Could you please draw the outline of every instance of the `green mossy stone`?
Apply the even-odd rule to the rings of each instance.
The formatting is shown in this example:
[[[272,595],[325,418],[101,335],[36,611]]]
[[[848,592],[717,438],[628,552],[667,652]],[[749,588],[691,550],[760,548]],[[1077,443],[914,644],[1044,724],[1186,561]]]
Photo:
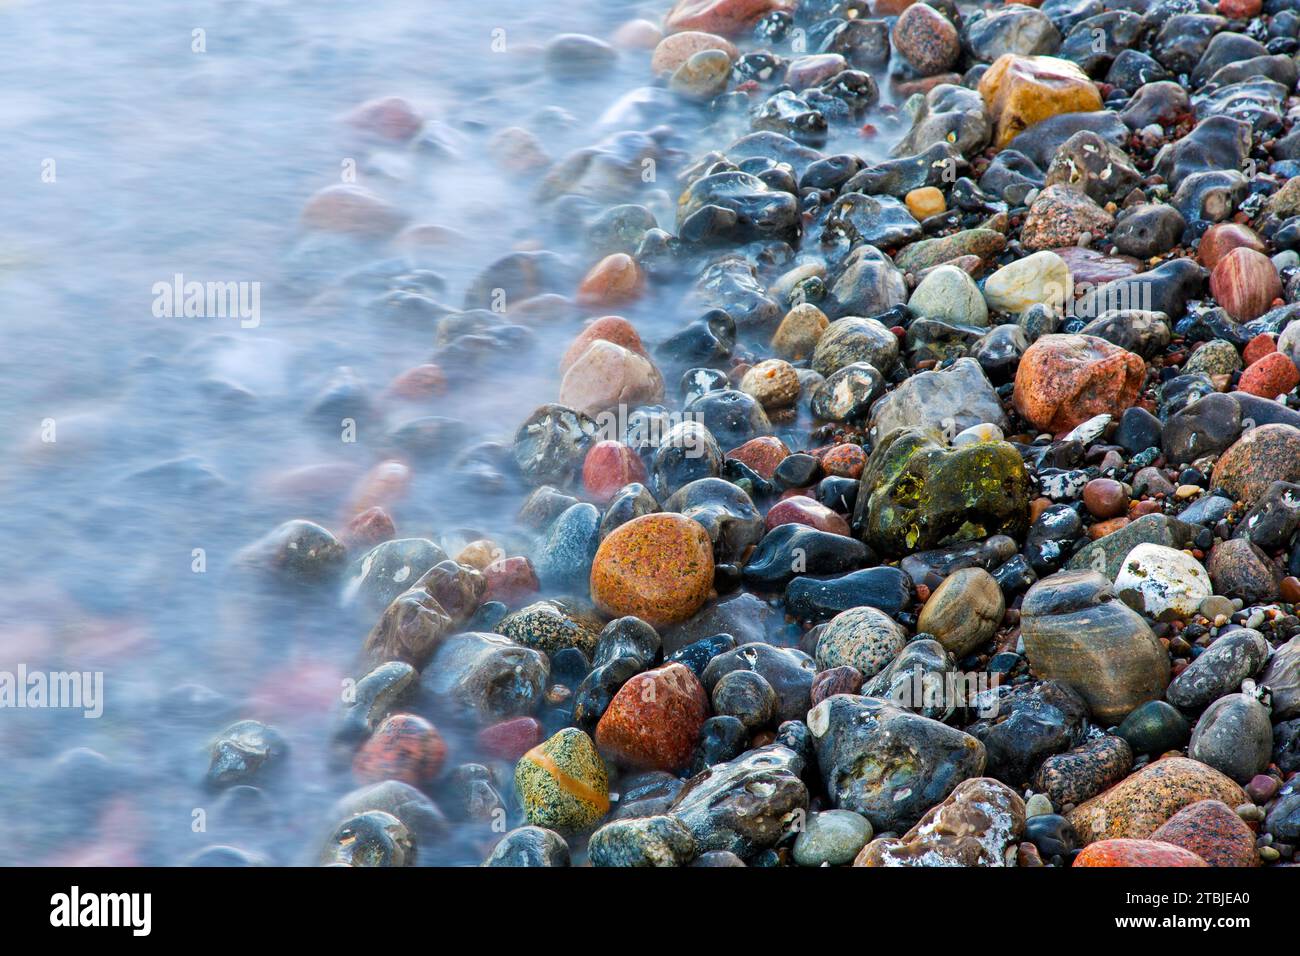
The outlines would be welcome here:
[[[963,541],[980,540],[999,533],[1022,537],[1028,525],[1029,479],[1021,457],[1013,446],[1003,441],[980,442],[953,448],[946,447],[923,429],[901,429],[885,437],[873,453],[863,475],[853,523],[868,544],[886,554],[901,555]]]

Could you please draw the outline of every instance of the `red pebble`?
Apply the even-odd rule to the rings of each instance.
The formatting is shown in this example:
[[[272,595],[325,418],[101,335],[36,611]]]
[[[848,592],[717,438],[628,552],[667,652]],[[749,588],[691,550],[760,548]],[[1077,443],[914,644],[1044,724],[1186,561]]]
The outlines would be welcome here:
[[[447,753],[447,746],[433,725],[423,718],[409,714],[395,714],[386,718],[357,753],[353,763],[354,775],[360,783],[372,783],[393,779],[418,787],[427,786],[435,779],[443,764]]]
[[[1172,844],[1153,840],[1119,838],[1098,841],[1088,845],[1075,859],[1073,866],[1078,867],[1209,867],[1208,863],[1193,852]]]
[[[539,590],[539,583],[531,563],[527,557],[517,556],[500,559],[489,564],[483,573],[487,580],[487,586],[483,601],[498,601],[509,606],[517,606]]]
[[[626,682],[614,697],[595,728],[595,740],[600,753],[623,766],[645,769],[675,771],[687,765],[694,751],[709,709],[707,694],[693,672],[676,662],[636,675]]]
[[[726,453],[726,458],[740,461],[764,478],[770,480],[776,468],[791,452],[782,440],[773,436],[766,436],[753,439]]]
[[[390,515],[382,507],[374,506],[359,513],[350,519],[341,535],[342,543],[350,550],[365,551],[385,541],[393,539],[396,535],[395,525]]]
[[[395,378],[389,388],[392,393],[401,398],[411,400],[420,400],[445,393],[447,387],[445,375],[440,367],[434,364],[423,364],[406,370]]]
[[[860,478],[866,463],[867,455],[859,445],[848,443],[843,443],[830,448],[820,459],[823,470],[829,475],[856,479]]]
[[[1243,372],[1238,384],[1238,390],[1262,397],[1272,399],[1278,395],[1288,393],[1300,383],[1300,373],[1288,355],[1274,351],[1261,358]]]
[[[615,440],[602,440],[594,445],[588,452],[584,461],[583,472],[584,487],[593,500],[602,503],[609,501],[622,487],[633,482],[645,482],[647,478],[646,470],[640,456],[632,449]]]
[[[478,744],[485,753],[502,760],[514,762],[542,741],[542,726],[535,717],[519,717],[485,727],[478,733]]]
[[[1266,355],[1276,352],[1275,336],[1271,333],[1264,332],[1254,337],[1248,342],[1243,351],[1243,362],[1248,367]]]
[[[1262,12],[1262,0],[1221,0],[1217,5],[1218,14],[1232,20],[1244,20],[1256,17]]]
[[[807,525],[823,531],[847,536],[851,533],[847,520],[840,514],[810,498],[802,496],[795,496],[779,502],[769,510],[765,519],[765,526],[769,531],[782,524],[795,523]]]
[[[349,124],[372,135],[397,142],[409,140],[419,132],[423,125],[423,120],[409,102],[396,95],[363,102],[347,115],[347,120]]]

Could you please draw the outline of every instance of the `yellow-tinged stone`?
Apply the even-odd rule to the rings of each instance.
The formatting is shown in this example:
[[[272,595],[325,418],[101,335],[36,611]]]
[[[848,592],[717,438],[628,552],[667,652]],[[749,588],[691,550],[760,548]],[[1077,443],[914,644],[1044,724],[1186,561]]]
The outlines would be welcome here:
[[[772,338],[771,347],[776,354],[786,359],[793,361],[811,357],[822,334],[829,325],[828,317],[816,306],[810,303],[802,303],[793,307],[786,315]]]
[[[1053,57],[1004,54],[993,63],[980,79],[978,89],[995,124],[995,146],[1000,149],[1025,129],[1053,116],[1065,113],[1098,111],[1103,107],[1098,89],[1081,69],[1072,62]]]
[[[946,211],[946,203],[942,192],[936,187],[928,186],[912,190],[905,195],[905,203],[912,216],[919,221]]]

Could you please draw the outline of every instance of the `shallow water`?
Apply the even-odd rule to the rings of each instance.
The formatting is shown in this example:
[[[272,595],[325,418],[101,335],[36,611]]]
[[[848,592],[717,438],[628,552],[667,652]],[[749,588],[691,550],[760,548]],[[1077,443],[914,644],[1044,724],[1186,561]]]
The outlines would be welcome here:
[[[228,568],[238,550],[285,520],[308,517],[338,531],[361,476],[385,458],[385,429],[421,413],[465,420],[475,441],[510,442],[518,422],[557,392],[556,360],[581,325],[582,315],[533,322],[529,344],[473,368],[442,397],[416,405],[392,401],[387,383],[434,352],[434,319],[399,320],[366,307],[376,290],[350,274],[401,255],[443,277],[436,299],[457,308],[469,283],[488,263],[517,248],[556,249],[580,275],[591,262],[564,207],[536,202],[537,175],[512,172],[490,159],[489,138],[508,125],[532,129],[553,159],[619,131],[670,125],[669,157],[636,196],[672,231],[674,162],[723,146],[744,129],[712,128],[697,108],[629,110],[619,100],[648,82],[648,51],[624,51],[613,74],[591,83],[547,79],[538,50],[554,34],[571,30],[604,38],[635,15],[658,20],[667,4],[616,0],[345,3],[339,2],[0,2],[0,159],[9,173],[0,189],[0,428],[5,439],[0,539],[0,670],[103,672],[103,716],[88,720],[76,709],[0,709],[1,863],[181,863],[203,847],[227,843],[281,864],[309,860],[332,801],[355,784],[326,760],[341,690],[369,624],[341,616],[327,597],[257,603]],[[409,489],[390,505],[400,536],[432,535],[451,553],[474,537],[524,541],[514,518],[523,490],[509,483],[497,492],[440,458],[415,464]],[[398,205],[412,221],[453,231],[418,249],[321,241],[298,224],[305,199],[355,168],[357,181]],[[286,772],[258,798],[216,797],[200,787],[208,739],[239,717],[270,721],[293,748]],[[256,323],[231,317],[156,317],[155,284],[185,281],[254,283],[261,301]],[[412,100],[428,120],[415,144],[367,142],[342,120],[360,102],[392,93]],[[374,402],[353,443],[307,410],[344,366]],[[625,313],[652,343],[689,320],[670,285]],[[422,855],[422,862],[478,863],[494,835],[471,827]],[[880,138],[837,143],[879,160],[896,130],[883,118]],[[449,766],[480,759],[465,736],[448,726]]]

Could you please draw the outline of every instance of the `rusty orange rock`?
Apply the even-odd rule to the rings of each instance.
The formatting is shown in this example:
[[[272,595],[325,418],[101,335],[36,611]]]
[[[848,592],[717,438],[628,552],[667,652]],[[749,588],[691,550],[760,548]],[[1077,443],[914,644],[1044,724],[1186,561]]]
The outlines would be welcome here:
[[[725,458],[738,460],[766,479],[771,480],[776,468],[791,452],[782,440],[774,436],[762,436],[750,440],[742,445],[727,452]]]
[[[848,443],[842,443],[829,448],[820,458],[823,470],[829,475],[856,479],[860,478],[866,464],[867,456],[860,445]]]
[[[1238,383],[1238,390],[1269,399],[1288,393],[1300,383],[1300,374],[1291,358],[1285,354],[1274,351],[1258,359],[1244,371]]]
[[[1063,113],[1090,112],[1102,109],[1102,101],[1096,86],[1078,66],[1069,61],[1047,56],[1025,56],[1007,53],[999,57],[980,78],[978,89],[995,124],[994,146],[1003,148],[1019,133],[1041,121]]]
[[[1242,788],[1222,773],[1200,762],[1184,757],[1166,757],[1146,766],[1099,795],[1078,806],[1066,815],[1084,844],[1119,838],[1146,839],[1183,807],[1202,800],[1218,800],[1233,807],[1249,802]]]
[[[1110,839],[1091,844],[1076,857],[1073,866],[1078,867],[1209,867],[1208,863],[1192,852],[1172,844],[1154,840],[1136,839]]]
[[[1067,430],[1096,415],[1104,413],[1118,414],[1134,403],[1145,377],[1145,365],[1140,357],[1098,337],[1083,335],[1046,335],[1034,343],[1024,354],[1017,370],[1013,393],[1014,407],[1036,427],[1052,433]]]
[[[709,707],[703,686],[692,671],[680,663],[671,663],[634,676],[616,694],[597,725],[595,735],[597,747],[603,755],[624,766],[673,772],[685,766],[694,752]]]
[[[712,544],[703,526],[680,514],[658,513],[641,516],[616,528],[601,544],[594,559],[590,579],[591,596],[598,609],[610,617],[634,615],[657,627],[681,622],[692,616],[703,605],[712,588],[714,569]]]

